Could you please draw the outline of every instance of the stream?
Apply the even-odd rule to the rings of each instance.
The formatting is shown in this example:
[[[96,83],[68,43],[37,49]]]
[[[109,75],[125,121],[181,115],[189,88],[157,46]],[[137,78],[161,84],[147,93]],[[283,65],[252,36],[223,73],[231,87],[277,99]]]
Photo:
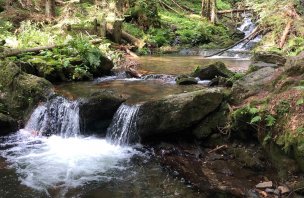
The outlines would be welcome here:
[[[148,71],[151,75],[142,79],[133,79],[110,77],[100,78],[92,82],[67,83],[56,86],[56,92],[70,100],[60,97],[40,106],[34,111],[25,128],[12,135],[0,138],[0,184],[7,187],[0,189],[0,196],[5,197],[137,197],[204,197],[194,190],[182,179],[169,172],[158,163],[150,149],[137,144],[129,146],[128,141],[134,133],[134,126],[133,117],[136,116],[136,112],[142,102],[170,95],[207,88],[204,84],[185,86],[175,86],[173,75],[190,72],[197,64],[203,64],[204,60],[198,57],[191,57],[169,56],[167,57],[145,57],[140,60],[144,69]],[[112,123],[109,127],[107,137],[101,138],[90,136],[82,136],[79,131],[79,116],[77,106],[77,98],[83,98],[100,89],[112,90],[120,94],[129,96],[128,105],[122,105],[114,116]],[[241,63],[241,69],[247,68],[249,61],[229,59],[230,66],[237,69],[236,64]],[[52,135],[48,137],[40,135],[45,131],[49,131]],[[159,70],[166,71],[161,75],[155,75]],[[159,64],[159,68],[154,66]]]
[[[246,71],[250,63],[248,54],[243,56],[238,55],[231,57],[225,56],[206,59],[199,55],[204,52],[197,50],[190,50],[184,49],[179,55],[161,56],[147,56],[139,59],[141,69],[146,71],[146,77],[138,79],[115,76],[99,78],[92,82],[67,83],[56,86],[56,91],[60,96],[44,104],[40,104],[33,113],[25,128],[9,136],[0,137],[0,196],[9,198],[44,197],[144,197],[204,197],[202,193],[195,190],[182,178],[178,177],[178,173],[169,171],[158,162],[152,149],[139,144],[130,144],[129,140],[136,141],[136,125],[134,121],[141,104],[146,101],[171,95],[193,91],[207,88],[205,83],[201,81],[198,85],[184,86],[177,86],[174,81],[175,75],[191,73],[198,66],[222,60],[232,71]],[[120,106],[107,130],[107,137],[87,136],[81,134],[79,124],[79,112],[78,103],[79,99],[84,98],[101,89],[111,90],[122,95],[128,95],[128,100]],[[44,136],[44,131],[51,135]]]

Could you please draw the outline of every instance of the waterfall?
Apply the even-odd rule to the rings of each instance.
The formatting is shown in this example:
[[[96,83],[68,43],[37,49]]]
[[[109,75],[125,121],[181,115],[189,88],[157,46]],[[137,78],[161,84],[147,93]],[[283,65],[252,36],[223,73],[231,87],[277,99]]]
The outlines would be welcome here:
[[[252,17],[250,13],[246,13],[242,15],[244,18],[244,20],[240,27],[238,27],[238,30],[242,31],[245,35],[245,37],[246,37],[251,34],[256,27],[255,23],[253,22],[251,17]],[[256,38],[248,42],[249,41],[245,41],[237,45],[230,50],[232,51],[239,51],[246,50],[250,49],[253,45],[260,41],[261,37],[259,36],[256,37]]]
[[[55,97],[46,103],[37,107],[34,111],[29,120],[25,128],[26,130],[36,134],[37,135],[48,135],[57,134],[63,137],[70,137],[79,135],[80,131],[79,120],[79,110],[78,101],[70,101],[62,97]]]
[[[110,125],[107,131],[107,138],[113,143],[119,145],[125,145],[135,141],[139,139],[137,133],[137,129],[136,120],[138,111],[140,107],[140,105],[133,105],[131,106],[126,104],[122,104],[119,108],[115,114],[111,124]]]

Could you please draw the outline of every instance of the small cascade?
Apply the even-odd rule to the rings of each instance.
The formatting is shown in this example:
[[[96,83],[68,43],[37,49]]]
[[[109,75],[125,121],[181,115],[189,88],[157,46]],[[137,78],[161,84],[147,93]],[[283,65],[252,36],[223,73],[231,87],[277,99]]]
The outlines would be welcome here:
[[[245,34],[245,38],[246,37],[251,34],[256,27],[255,23],[253,22],[252,21],[251,14],[247,13],[245,13],[244,15],[243,13],[244,20],[242,24],[242,25],[237,29],[241,31]],[[259,41],[260,41],[261,37],[259,36],[256,37],[256,38],[248,42],[249,41],[245,41],[237,45],[230,50],[232,51],[241,51],[248,50],[255,44]]]
[[[25,128],[26,130],[36,134],[37,135],[48,135],[57,134],[63,137],[75,137],[80,134],[79,117],[79,110],[78,101],[69,101],[62,97],[55,97],[48,102],[43,105],[38,106],[33,113],[30,118]]]
[[[113,143],[117,145],[127,145],[139,139],[137,133],[137,128],[136,121],[138,110],[139,112],[140,105],[133,105],[131,106],[126,104],[122,104],[119,108],[115,114],[111,124],[110,125],[107,131],[107,138]]]

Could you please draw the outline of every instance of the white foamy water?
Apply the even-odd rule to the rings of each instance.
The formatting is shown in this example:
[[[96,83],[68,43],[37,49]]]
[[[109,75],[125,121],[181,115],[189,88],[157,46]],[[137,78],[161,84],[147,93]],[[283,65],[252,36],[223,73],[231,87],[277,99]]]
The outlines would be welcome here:
[[[130,147],[115,145],[111,144],[104,139],[100,139],[92,137],[83,138],[77,137],[64,138],[60,136],[42,137],[25,130],[21,130],[13,135],[0,139],[0,154],[2,157],[6,158],[10,167],[15,169],[22,184],[40,191],[46,191],[51,188],[66,189],[79,187],[89,182],[96,181],[106,181],[110,180],[112,176],[108,172],[122,170],[127,168],[126,164],[133,155],[137,152]]]
[[[132,105],[122,104],[119,108],[115,114],[111,123],[107,131],[107,136],[110,141],[115,144],[120,145],[126,145],[133,141],[134,141],[138,138],[137,131],[136,120],[138,111],[139,111],[140,106],[139,104],[135,105]]]

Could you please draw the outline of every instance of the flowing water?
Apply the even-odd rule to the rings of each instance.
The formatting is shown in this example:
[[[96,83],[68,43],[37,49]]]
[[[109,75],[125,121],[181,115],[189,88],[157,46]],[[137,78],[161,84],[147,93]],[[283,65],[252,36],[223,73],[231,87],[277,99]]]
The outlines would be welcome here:
[[[256,27],[255,23],[253,23],[252,19],[252,15],[248,13],[244,13],[246,14],[243,14],[244,19],[242,25],[237,29],[239,30],[243,32],[244,32],[245,36],[246,37],[250,35],[254,30]],[[253,39],[254,40],[246,41],[242,42],[231,49],[230,51],[239,51],[250,50],[255,44],[261,40],[261,36],[260,35]]]
[[[164,195],[170,197],[174,195],[193,197],[197,193],[193,191],[177,179],[167,174],[151,157],[151,153],[139,145],[127,146],[131,141],[135,141],[136,135],[136,114],[141,105],[130,105],[122,104],[115,115],[112,123],[108,130],[108,139],[103,139],[92,137],[83,137],[79,132],[79,110],[77,101],[70,101],[62,97],[55,97],[46,103],[38,106],[24,128],[12,135],[0,138],[0,185],[0,197],[12,198],[17,197],[124,197],[128,194],[132,197],[159,197]]]
[[[122,104],[117,111],[114,116],[112,122],[109,127],[107,133],[107,137],[113,144],[118,145],[128,145],[132,142],[139,142],[139,139],[137,135],[137,128],[136,123],[137,113],[140,107],[139,103],[136,105],[132,105]]]

